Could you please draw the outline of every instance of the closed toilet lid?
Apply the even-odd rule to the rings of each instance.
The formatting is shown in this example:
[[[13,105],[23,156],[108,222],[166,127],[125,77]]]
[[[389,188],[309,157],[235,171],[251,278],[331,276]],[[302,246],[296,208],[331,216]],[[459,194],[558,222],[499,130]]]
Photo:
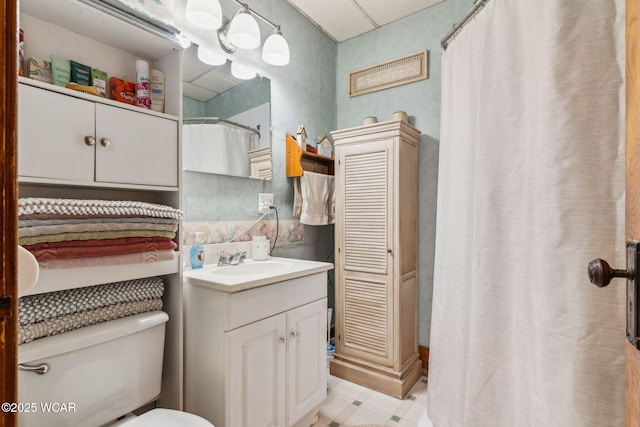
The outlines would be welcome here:
[[[212,424],[203,418],[186,412],[175,410],[161,408],[157,408],[147,412],[121,425],[123,426],[130,427],[210,427],[214,427]]]

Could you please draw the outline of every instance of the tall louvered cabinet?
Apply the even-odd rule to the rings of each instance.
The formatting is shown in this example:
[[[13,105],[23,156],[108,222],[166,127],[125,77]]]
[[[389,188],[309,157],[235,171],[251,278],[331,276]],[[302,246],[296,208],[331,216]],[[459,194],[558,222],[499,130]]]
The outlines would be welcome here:
[[[418,145],[420,132],[409,124],[399,121],[391,121],[332,132],[335,144],[336,169],[335,174],[336,219],[335,228],[335,317],[336,352],[330,366],[331,374],[399,398],[404,398],[421,375],[421,363],[418,352],[418,292],[417,269],[418,231]]]

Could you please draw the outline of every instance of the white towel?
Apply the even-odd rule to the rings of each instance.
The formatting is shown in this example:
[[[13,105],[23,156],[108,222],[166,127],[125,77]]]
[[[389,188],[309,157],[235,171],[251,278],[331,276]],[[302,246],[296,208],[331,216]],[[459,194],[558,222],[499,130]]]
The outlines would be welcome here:
[[[333,224],[335,220],[334,191],[334,176],[305,171],[300,178],[300,190],[302,197],[302,205],[300,219],[301,224],[314,225],[324,225]]]
[[[293,218],[300,218],[302,211],[302,204],[303,202],[301,190],[301,182],[300,177],[294,177],[293,182],[294,195],[293,210],[292,214]]]

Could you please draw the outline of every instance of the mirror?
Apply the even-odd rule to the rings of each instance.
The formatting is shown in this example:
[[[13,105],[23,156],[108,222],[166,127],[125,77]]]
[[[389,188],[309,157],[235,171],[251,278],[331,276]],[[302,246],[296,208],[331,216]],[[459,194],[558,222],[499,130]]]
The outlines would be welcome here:
[[[230,70],[231,62],[218,66],[210,66],[200,61],[197,56],[197,45],[193,45],[184,51],[183,62],[183,127],[182,138],[184,170],[268,180],[272,178],[271,148],[270,79],[258,75],[251,80],[241,80],[233,77]]]

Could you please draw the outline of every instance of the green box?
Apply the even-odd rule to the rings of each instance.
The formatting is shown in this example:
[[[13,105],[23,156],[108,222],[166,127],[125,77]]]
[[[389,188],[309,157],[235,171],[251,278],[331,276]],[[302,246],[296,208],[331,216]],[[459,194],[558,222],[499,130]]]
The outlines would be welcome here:
[[[91,86],[91,67],[81,64],[72,60],[70,63],[71,70],[70,73],[70,81],[76,83],[80,85]]]

